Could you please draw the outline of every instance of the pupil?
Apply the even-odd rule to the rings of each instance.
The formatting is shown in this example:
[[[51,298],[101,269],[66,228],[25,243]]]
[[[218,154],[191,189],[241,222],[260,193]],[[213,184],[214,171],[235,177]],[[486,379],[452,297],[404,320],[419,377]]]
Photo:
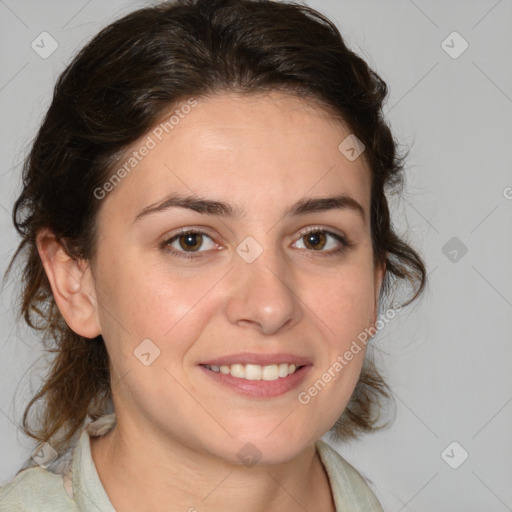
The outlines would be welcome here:
[[[201,243],[201,236],[202,235],[198,234],[188,233],[190,234],[182,235],[183,240],[184,238],[186,247],[183,248],[193,249],[196,249],[200,247]],[[198,243],[198,239],[199,237],[199,241]]]
[[[325,240],[325,235],[319,232],[315,232],[307,235],[307,245],[310,246],[315,246],[322,243],[321,242]],[[322,246],[323,248],[323,243]]]

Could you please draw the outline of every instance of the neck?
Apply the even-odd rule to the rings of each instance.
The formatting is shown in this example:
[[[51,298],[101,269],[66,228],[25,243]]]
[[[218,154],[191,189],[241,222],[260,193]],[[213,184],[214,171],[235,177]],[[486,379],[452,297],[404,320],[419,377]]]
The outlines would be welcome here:
[[[309,446],[291,460],[281,464],[249,467],[233,464],[190,449],[180,443],[169,442],[164,450],[157,439],[144,433],[131,432],[117,424],[111,431],[100,437],[91,437],[91,452],[99,477],[114,508],[126,512],[145,510],[168,511],[171,503],[173,509],[196,512],[206,509],[210,512],[240,509],[242,505],[245,512],[283,512],[301,509],[331,511],[335,510],[327,475],[314,445]]]

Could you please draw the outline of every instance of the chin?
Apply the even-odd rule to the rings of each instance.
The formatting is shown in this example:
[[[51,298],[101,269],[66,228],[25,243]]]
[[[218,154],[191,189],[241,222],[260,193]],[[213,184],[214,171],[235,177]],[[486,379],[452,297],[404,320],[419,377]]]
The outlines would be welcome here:
[[[316,438],[309,433],[296,433],[290,436],[289,432],[279,432],[281,418],[278,422],[273,422],[272,428],[263,428],[257,433],[254,428],[243,434],[236,435],[223,450],[226,454],[226,458],[232,463],[237,464],[244,464],[250,467],[255,464],[262,465],[273,465],[286,463],[300,454],[304,449],[313,444]]]

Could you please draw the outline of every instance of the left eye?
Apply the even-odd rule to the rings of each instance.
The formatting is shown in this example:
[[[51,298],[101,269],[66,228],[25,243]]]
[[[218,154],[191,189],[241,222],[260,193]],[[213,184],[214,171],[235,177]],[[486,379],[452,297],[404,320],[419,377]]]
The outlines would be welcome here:
[[[346,244],[345,240],[341,236],[326,230],[316,228],[301,234],[298,241],[305,241],[304,247],[298,247],[319,252],[335,252],[344,248]]]
[[[203,244],[204,240],[207,239],[211,241],[211,245],[208,249],[213,249],[216,245],[210,237],[204,233],[189,231],[191,232],[185,232],[175,236],[168,240],[165,245],[170,247],[179,251],[183,248],[183,252],[204,252],[198,250]],[[178,244],[178,246],[172,245],[174,244]]]

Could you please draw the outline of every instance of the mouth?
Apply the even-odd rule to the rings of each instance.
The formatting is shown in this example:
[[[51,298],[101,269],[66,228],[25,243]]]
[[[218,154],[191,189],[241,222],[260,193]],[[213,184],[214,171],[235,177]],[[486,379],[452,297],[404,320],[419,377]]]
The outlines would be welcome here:
[[[292,363],[284,363],[264,365],[235,363],[230,365],[212,365],[208,364],[200,365],[213,372],[231,376],[238,379],[242,379],[250,381],[273,381],[286,378],[298,371],[306,365],[299,365]]]
[[[303,358],[288,357],[289,362],[284,362],[282,357],[275,358],[281,361],[271,363],[268,357],[258,357],[249,357],[253,360],[249,363],[246,356],[244,362],[238,362],[232,357],[201,364],[198,366],[209,381],[223,389],[251,399],[266,399],[275,398],[286,394],[302,385],[312,369],[314,364]],[[263,364],[256,364],[255,359]],[[238,361],[242,360],[238,356]]]

